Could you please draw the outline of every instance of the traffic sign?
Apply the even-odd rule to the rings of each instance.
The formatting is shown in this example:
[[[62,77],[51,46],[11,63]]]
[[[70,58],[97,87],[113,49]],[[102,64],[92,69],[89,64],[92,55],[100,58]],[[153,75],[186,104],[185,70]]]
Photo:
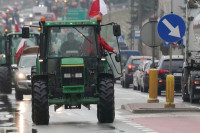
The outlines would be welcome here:
[[[143,43],[151,47],[159,46],[161,45],[163,41],[159,36],[157,32],[157,26],[158,22],[156,21],[151,21],[146,23],[145,23],[142,28],[141,33],[141,38]]]
[[[85,20],[86,18],[86,10],[84,9],[67,9],[65,10],[64,8],[63,15],[62,16],[63,20]]]
[[[159,36],[165,41],[170,42],[177,42],[177,41],[182,39],[182,38],[185,34],[186,28],[184,20],[179,16],[174,14],[168,14],[161,18],[158,24],[158,28],[157,28]]]
[[[122,35],[117,37],[119,43],[120,42],[124,42],[125,41],[125,37],[126,36]]]
[[[134,38],[136,39],[140,39],[140,31],[141,30],[137,29],[135,30],[134,31]]]

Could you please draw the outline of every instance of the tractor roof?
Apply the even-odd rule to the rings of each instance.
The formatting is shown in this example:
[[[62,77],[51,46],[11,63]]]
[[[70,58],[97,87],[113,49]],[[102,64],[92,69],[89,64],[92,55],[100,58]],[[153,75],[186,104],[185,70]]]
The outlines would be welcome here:
[[[45,22],[45,26],[84,26],[82,25],[89,26],[93,26],[98,24],[96,20],[67,20],[63,21],[47,21]]]
[[[22,32],[11,32],[13,33],[8,33],[7,36],[12,35],[22,35]],[[30,32],[30,34],[35,35],[33,34],[39,35],[39,33],[34,32]]]

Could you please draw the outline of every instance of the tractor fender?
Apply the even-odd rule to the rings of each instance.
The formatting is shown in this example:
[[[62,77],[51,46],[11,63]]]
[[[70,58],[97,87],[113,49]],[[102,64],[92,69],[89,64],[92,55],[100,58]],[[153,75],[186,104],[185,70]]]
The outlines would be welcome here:
[[[32,83],[37,80],[43,80],[48,81],[48,75],[36,75],[34,76],[33,76],[32,80],[31,78]]]
[[[101,73],[97,76],[100,78],[104,77],[108,77],[112,79],[114,79],[114,78],[113,74],[107,73]]]

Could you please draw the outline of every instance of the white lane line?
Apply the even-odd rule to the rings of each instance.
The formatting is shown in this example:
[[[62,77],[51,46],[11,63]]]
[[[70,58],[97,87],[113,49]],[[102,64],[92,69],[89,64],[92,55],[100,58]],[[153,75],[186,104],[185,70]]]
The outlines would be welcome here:
[[[151,129],[144,129],[141,131],[148,132],[155,132]]]

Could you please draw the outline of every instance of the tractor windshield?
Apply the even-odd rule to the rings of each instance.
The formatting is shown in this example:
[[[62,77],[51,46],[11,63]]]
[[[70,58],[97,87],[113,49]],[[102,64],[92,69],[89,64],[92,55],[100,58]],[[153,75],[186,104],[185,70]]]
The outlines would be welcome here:
[[[25,49],[27,47],[39,45],[37,43],[37,37],[33,35],[30,35],[30,38],[26,39],[23,39],[21,36],[17,35],[11,35],[11,40],[12,48],[14,48],[15,52],[19,49],[24,45],[25,45]]]
[[[49,39],[47,40],[48,42],[48,54],[47,52],[48,57],[75,57],[92,56],[96,56],[97,52],[96,51],[96,36],[94,32],[94,27],[88,26],[82,26],[77,27],[51,27],[49,31]]]

